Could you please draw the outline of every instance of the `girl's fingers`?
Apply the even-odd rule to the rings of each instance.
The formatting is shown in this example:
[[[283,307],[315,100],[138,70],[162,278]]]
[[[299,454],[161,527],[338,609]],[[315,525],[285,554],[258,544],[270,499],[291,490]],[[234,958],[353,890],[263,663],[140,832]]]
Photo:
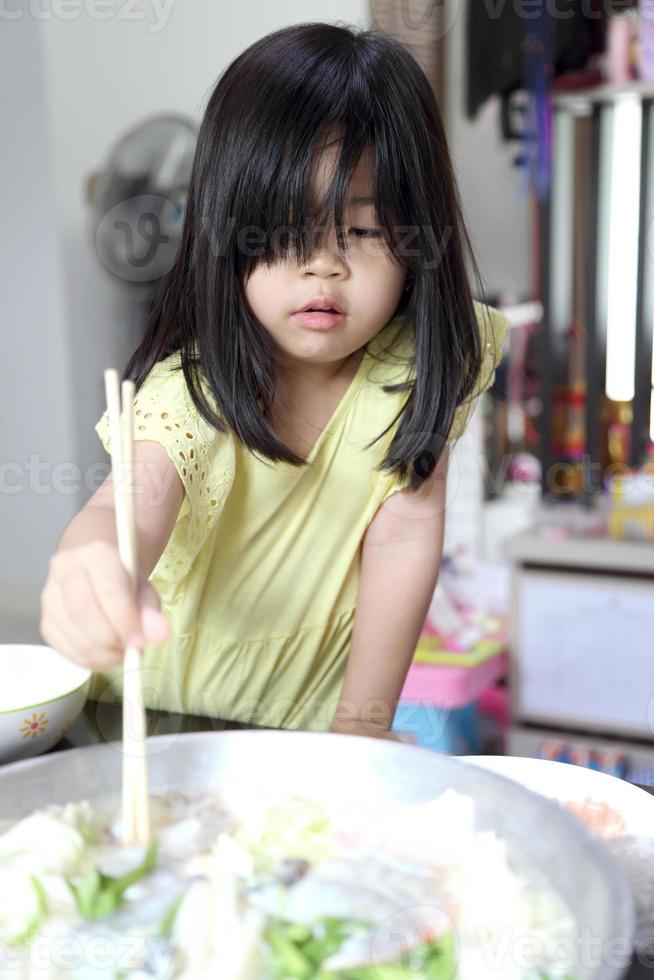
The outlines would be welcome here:
[[[93,590],[95,600],[102,611],[104,618],[114,632],[116,646],[123,648],[128,645],[129,638],[141,632],[141,626],[138,605],[133,596],[131,584],[126,570],[116,555],[112,552],[102,564],[101,588],[98,587],[98,577],[89,574],[89,585]]]
[[[122,650],[114,644],[104,645],[93,641],[71,617],[67,610],[65,599],[56,583],[50,582],[44,595],[43,602],[47,628],[42,634],[48,643],[68,658],[83,666],[96,670],[100,670],[119,665],[122,661]]]
[[[68,659],[84,668],[96,671],[108,670],[119,665],[121,661],[114,653],[109,651],[103,654],[102,650],[95,650],[90,654],[80,648],[77,638],[71,632],[69,626],[49,619],[47,631],[41,633],[49,646]]]
[[[84,667],[82,659],[78,653],[71,647],[68,641],[64,636],[58,622],[56,622],[52,614],[44,611],[41,618],[40,629],[40,635],[45,644],[50,647],[63,656]]]
[[[138,597],[140,610],[142,630],[146,641],[155,644],[161,643],[170,636],[170,627],[167,620],[160,609],[160,599],[152,586],[146,579],[140,582]]]
[[[88,663],[86,659],[79,654],[69,640],[64,634],[58,623],[53,622],[52,618],[50,617],[47,624],[47,629],[41,628],[41,635],[47,645],[63,656],[82,667],[96,669],[95,665]]]
[[[114,627],[95,591],[90,577],[86,569],[79,564],[68,569],[65,576],[54,584],[59,589],[59,597],[72,624],[89,647],[110,649],[119,652],[124,645],[118,630]]]

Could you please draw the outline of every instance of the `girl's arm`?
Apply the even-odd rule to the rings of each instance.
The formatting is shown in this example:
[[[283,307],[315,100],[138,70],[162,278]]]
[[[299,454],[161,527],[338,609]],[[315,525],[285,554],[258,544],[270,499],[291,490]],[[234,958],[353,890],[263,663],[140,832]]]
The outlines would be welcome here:
[[[135,598],[117,550],[112,478],[111,474],[75,518],[69,523],[61,537],[57,551],[50,561],[47,580],[41,595],[40,633],[45,641],[70,659],[94,670],[102,670],[120,663],[126,645],[142,646],[144,642],[159,643],[166,638],[168,626],[159,609],[158,597],[147,579],[163,551],[172,532],[183,500],[184,487],[163,445],[139,439],[134,446],[134,506],[138,545],[139,587]]]
[[[394,738],[390,731],[396,706],[424,624],[437,582],[443,547],[447,472],[449,449],[447,444],[435,470],[415,494],[406,488],[391,495],[379,508],[363,539],[361,574],[351,647],[341,695],[332,725],[332,731]]]
[[[139,440],[134,442],[134,514],[138,547],[138,565],[143,574],[149,575],[157,563],[173,530],[184,497],[184,488],[175,468],[163,446],[155,442]],[[60,539],[57,553],[92,542],[105,541],[116,547],[113,477],[110,473],[79,513],[67,526]]]

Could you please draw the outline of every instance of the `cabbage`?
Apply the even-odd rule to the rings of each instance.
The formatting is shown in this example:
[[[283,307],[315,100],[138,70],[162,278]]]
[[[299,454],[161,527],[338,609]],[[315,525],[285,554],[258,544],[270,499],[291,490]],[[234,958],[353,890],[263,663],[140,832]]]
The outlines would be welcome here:
[[[47,906],[44,890],[38,878],[34,875],[26,875],[16,871],[0,874],[0,942],[13,946],[23,945],[29,942],[39,931],[47,913]]]
[[[302,859],[312,864],[339,853],[341,849],[334,836],[333,822],[326,810],[318,802],[291,797],[283,803],[277,803],[257,811],[251,810],[243,815],[238,829],[232,834],[234,840],[246,848],[254,857],[257,871],[262,872],[270,871],[284,860],[291,858]]]
[[[192,874],[190,886],[174,914],[169,934],[183,957],[182,971],[175,975],[181,980],[242,980],[259,980],[261,975],[259,957],[265,918],[254,909],[243,909],[240,900],[240,871],[244,860],[240,850],[226,835],[221,834],[211,852],[198,856],[187,865],[186,870]]]
[[[49,872],[68,874],[77,872],[80,863],[84,856],[86,843],[82,833],[72,822],[42,810],[32,814],[16,823],[0,837],[0,863],[11,862],[13,867],[37,874]]]

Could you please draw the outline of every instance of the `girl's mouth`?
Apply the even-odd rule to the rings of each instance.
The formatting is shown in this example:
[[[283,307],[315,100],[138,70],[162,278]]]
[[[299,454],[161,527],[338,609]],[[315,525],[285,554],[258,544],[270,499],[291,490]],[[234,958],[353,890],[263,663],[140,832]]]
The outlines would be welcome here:
[[[319,330],[328,330],[340,326],[345,322],[346,314],[332,310],[326,310],[310,309],[294,313],[292,318],[302,325],[310,329]]]

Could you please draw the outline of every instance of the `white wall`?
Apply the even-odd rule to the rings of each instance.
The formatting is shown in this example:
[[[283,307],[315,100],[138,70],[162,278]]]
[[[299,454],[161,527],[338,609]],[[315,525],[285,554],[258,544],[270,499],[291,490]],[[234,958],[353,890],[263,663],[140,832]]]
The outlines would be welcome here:
[[[35,19],[23,18],[0,26],[0,87],[3,93],[0,103],[2,218],[0,237],[0,282],[2,286],[0,325],[3,352],[0,382],[0,530],[2,545],[0,568],[0,605],[18,617],[31,610],[33,592],[44,576],[47,558],[55,546],[58,530],[74,514],[75,496],[53,490],[53,482],[66,478],[61,466],[74,460],[72,369],[55,206],[55,170],[48,135],[47,83],[43,57],[43,33]]]
[[[487,294],[498,294],[502,304],[532,296],[530,204],[525,194],[525,174],[511,164],[519,149],[519,143],[502,141],[499,123],[500,102],[497,97],[490,99],[472,121],[465,114],[467,66],[465,44],[466,7],[478,0],[446,0],[448,27],[446,73],[446,122],[451,154],[461,196],[464,216]],[[483,441],[484,430],[481,401],[465,433],[455,447],[449,480],[445,545],[447,551],[461,550],[488,560],[500,560],[499,549],[489,547],[497,508],[484,503],[485,455]],[[522,514],[509,511],[509,520],[519,521]],[[506,517],[501,524],[505,534],[507,524]]]
[[[473,120],[467,118],[465,112],[466,88],[466,72],[465,29],[467,4],[478,0],[446,0],[449,10],[446,22],[450,27],[446,65],[447,81],[447,117],[448,137],[462,200],[464,214],[486,290],[505,294],[502,303],[532,295],[530,208],[524,189],[524,172],[511,164],[521,144],[501,140],[499,125],[499,98],[490,99]]]

